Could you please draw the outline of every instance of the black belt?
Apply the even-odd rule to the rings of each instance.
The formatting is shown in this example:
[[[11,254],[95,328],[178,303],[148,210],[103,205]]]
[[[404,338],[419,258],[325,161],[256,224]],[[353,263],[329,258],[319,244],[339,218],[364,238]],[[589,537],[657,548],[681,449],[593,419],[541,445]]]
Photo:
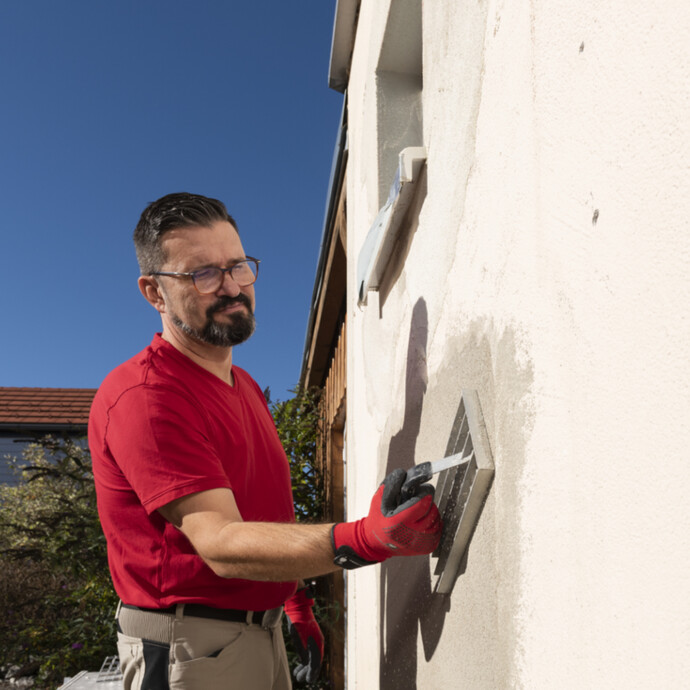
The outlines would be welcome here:
[[[244,610],[226,609],[219,609],[200,604],[183,604],[183,615],[188,616],[235,622],[239,622],[259,624],[262,622],[265,611],[255,611],[249,612]],[[168,614],[175,614],[177,610],[177,605],[172,605],[166,608],[149,608],[130,605],[122,604],[123,608],[153,613]],[[252,615],[248,619],[248,614]]]

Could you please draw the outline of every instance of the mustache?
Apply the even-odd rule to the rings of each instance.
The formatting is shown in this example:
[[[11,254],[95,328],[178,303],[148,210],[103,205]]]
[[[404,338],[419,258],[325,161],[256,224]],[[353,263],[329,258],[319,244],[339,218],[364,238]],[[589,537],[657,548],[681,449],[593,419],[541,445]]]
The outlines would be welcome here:
[[[253,313],[252,310],[251,303],[248,297],[242,293],[241,293],[234,297],[231,297],[226,295],[222,296],[207,309],[207,316],[209,317],[214,313],[234,304],[241,304],[247,307],[250,314]]]

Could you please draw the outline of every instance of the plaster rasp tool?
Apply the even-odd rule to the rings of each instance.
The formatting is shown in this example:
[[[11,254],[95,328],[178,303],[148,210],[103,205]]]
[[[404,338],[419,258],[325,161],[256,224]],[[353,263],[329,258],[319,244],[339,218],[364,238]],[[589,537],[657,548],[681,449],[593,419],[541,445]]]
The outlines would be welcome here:
[[[407,471],[407,476],[401,490],[401,497],[403,503],[414,496],[419,486],[424,483],[429,481],[434,474],[461,465],[469,463],[474,454],[472,450],[467,456],[460,453],[455,454],[436,461],[426,462],[416,465]]]

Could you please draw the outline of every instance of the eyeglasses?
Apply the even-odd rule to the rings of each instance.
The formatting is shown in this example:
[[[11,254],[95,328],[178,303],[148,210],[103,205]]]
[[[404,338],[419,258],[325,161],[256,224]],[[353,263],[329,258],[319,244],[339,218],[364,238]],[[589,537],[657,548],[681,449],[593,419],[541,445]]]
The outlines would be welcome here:
[[[209,267],[190,272],[154,272],[148,275],[179,277],[191,277],[194,286],[200,294],[208,294],[216,292],[221,286],[224,280],[225,273],[229,273],[233,281],[240,287],[246,287],[253,284],[257,279],[260,260],[248,256],[245,260],[239,261],[227,268]]]

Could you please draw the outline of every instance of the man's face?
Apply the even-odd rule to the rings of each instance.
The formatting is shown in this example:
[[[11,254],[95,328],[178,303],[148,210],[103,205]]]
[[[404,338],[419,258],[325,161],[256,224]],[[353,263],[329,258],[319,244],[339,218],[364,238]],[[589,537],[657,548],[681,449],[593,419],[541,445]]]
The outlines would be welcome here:
[[[195,288],[191,278],[158,277],[165,302],[165,314],[173,326],[197,341],[220,347],[231,347],[247,340],[253,334],[255,323],[254,317],[255,297],[253,285],[240,288],[226,272],[222,284],[214,293],[201,295]],[[174,229],[165,234],[162,244],[166,258],[165,265],[159,270],[174,272],[190,272],[211,266],[225,268],[246,257],[238,233],[228,221],[217,221],[209,227],[194,227]]]

